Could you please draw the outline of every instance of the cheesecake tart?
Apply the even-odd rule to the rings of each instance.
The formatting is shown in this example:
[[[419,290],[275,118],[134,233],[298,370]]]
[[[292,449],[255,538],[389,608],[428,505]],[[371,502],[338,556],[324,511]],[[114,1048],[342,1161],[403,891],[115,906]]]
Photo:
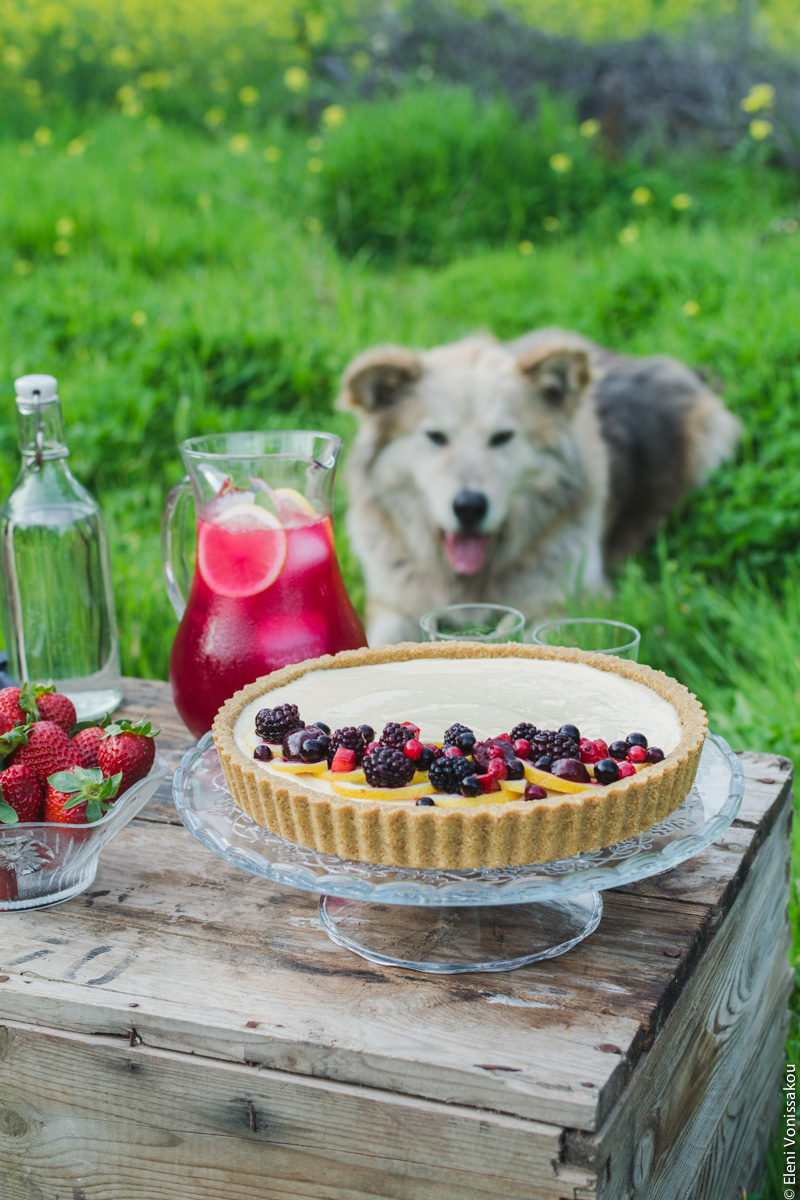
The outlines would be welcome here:
[[[260,679],[235,694],[221,708],[211,729],[227,785],[237,805],[258,823],[290,841],[346,859],[408,867],[456,869],[509,866],[558,859],[597,849],[643,831],[669,815],[687,796],[695,776],[707,728],[706,714],[694,695],[674,679],[648,667],[610,656],[569,649],[516,644],[488,645],[466,642],[399,645],[345,652],[292,665]],[[440,768],[397,781],[401,786],[371,787],[361,781],[342,785],[336,779],[364,779],[363,772],[332,774],[330,759],[307,765],[264,747],[255,720],[264,710],[290,712],[293,704],[302,716],[298,726],[323,722],[333,730],[369,725],[378,739],[388,723],[405,723],[417,730],[408,746],[427,745],[429,759],[454,727],[467,728],[491,755],[507,750],[512,728],[580,730],[614,750],[632,729],[642,730],[660,761],[646,762],[635,746],[636,771],[603,786],[586,770],[586,783],[555,781],[526,760],[523,775],[545,786],[490,780],[492,793],[469,795],[475,776],[461,785],[467,795],[443,795],[433,784],[443,776]]]

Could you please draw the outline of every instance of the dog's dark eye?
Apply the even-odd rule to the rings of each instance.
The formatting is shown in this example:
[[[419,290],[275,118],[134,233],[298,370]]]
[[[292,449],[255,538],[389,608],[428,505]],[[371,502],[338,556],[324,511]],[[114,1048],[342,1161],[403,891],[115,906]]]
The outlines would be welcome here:
[[[503,430],[492,435],[489,439],[489,445],[492,447],[497,447],[507,444],[514,436],[514,430]]]
[[[436,430],[427,430],[426,432],[427,436],[432,443],[438,446],[443,446],[448,444],[448,437],[443,432]]]

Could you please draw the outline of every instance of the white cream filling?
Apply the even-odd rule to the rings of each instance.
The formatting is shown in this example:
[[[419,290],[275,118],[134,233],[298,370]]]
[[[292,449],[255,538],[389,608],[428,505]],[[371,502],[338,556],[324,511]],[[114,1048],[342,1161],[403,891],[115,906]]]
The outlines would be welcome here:
[[[557,729],[565,723],[577,724],[582,736],[613,741],[639,731],[668,755],[681,741],[681,723],[674,707],[649,687],[612,672],[601,671],[584,663],[510,657],[486,659],[417,659],[343,669],[315,670],[282,687],[270,691],[244,708],[233,727],[236,745],[252,760],[255,718],[260,708],[297,703],[301,718],[308,723],[323,721],[333,729],[351,725],[370,724],[378,736],[387,721],[411,721],[420,726],[422,741],[441,741],[446,729],[457,721],[471,728],[480,740],[509,730],[520,721],[531,722],[541,729]],[[302,774],[303,787],[332,795],[330,782]],[[258,764],[273,777],[287,778],[266,763]]]

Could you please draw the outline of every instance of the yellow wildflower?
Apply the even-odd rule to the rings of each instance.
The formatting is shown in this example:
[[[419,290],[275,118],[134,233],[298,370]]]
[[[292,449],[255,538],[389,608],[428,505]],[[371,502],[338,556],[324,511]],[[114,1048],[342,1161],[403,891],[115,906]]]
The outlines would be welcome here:
[[[127,84],[120,87],[116,93],[116,98],[122,106],[135,100],[137,95],[136,90],[132,85]]]
[[[687,300],[682,307],[682,312],[689,317],[695,317],[700,313],[701,309],[699,303],[694,300]]]
[[[773,131],[773,126],[771,122],[762,118],[756,118],[749,123],[749,132],[753,139],[759,141],[766,139]]]
[[[33,138],[34,143],[39,146],[45,146],[50,144],[53,140],[54,135],[51,129],[45,126],[40,126],[34,131]]]
[[[214,106],[205,113],[203,120],[205,124],[210,128],[216,128],[222,125],[225,120],[225,111],[220,107]]]
[[[67,238],[73,235],[75,231],[76,224],[73,218],[66,216],[57,220],[55,227],[56,233],[63,238]]]
[[[109,54],[109,61],[116,66],[126,67],[131,65],[135,59],[129,46],[122,44],[113,46]]]
[[[693,203],[692,197],[686,193],[678,193],[673,196],[671,200],[671,206],[676,210],[680,211],[688,209]]]
[[[139,116],[143,112],[143,107],[141,103],[138,99],[135,99],[123,104],[121,111],[123,115],[133,118]]]
[[[548,232],[556,232],[560,227],[560,223],[559,219],[553,216],[546,216],[542,221],[543,228]]]
[[[278,146],[272,145],[268,145],[264,150],[264,159],[269,163],[275,163],[279,161],[282,156],[282,151]]]
[[[517,247],[521,256],[530,256],[534,250],[534,244],[529,240],[522,240]]]
[[[746,112],[752,113],[773,107],[775,99],[775,90],[772,85],[764,83],[752,85],[747,95],[740,102],[741,109]]]
[[[71,251],[72,248],[70,242],[64,239],[57,239],[53,245],[53,252],[57,255],[62,257],[68,255]]]
[[[236,155],[242,155],[248,152],[251,146],[251,142],[249,136],[243,133],[238,133],[231,137],[228,144],[231,152]]]
[[[141,310],[136,310],[131,315],[131,322],[135,327],[140,328],[144,326],[147,322],[147,314]]]
[[[287,88],[292,92],[299,93],[303,91],[307,88],[309,80],[308,73],[303,67],[298,66],[294,66],[287,69],[284,74],[284,82]]]
[[[579,126],[579,133],[585,138],[589,139],[594,137],[601,131],[601,124],[599,120],[592,118],[583,121]]]
[[[317,157],[312,157],[307,164],[307,169],[313,173],[318,173],[322,171],[324,166],[323,161]]]
[[[638,206],[645,206],[651,203],[653,199],[653,193],[647,186],[637,186],[631,194],[631,198],[634,204]]]
[[[631,245],[637,241],[639,237],[639,228],[635,225],[630,225],[623,228],[619,233],[618,238],[621,244],[625,246]]]
[[[240,102],[246,106],[251,106],[257,103],[259,99],[259,92],[254,86],[248,85],[241,88],[238,94]]]
[[[549,164],[552,170],[558,174],[565,174],[572,170],[573,164],[572,158],[567,153],[559,152],[552,155],[549,160]]]
[[[328,106],[322,111],[321,118],[323,124],[328,128],[332,129],[340,127],[346,121],[346,113],[343,107],[339,105],[334,104]]]

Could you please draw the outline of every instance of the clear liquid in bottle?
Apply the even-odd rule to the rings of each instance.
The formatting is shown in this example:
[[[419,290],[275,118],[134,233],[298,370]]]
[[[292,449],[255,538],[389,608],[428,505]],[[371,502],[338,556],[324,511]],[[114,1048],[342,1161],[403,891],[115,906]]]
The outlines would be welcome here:
[[[51,682],[74,702],[79,720],[98,718],[122,701],[118,645],[107,534],[102,514],[95,501],[70,472],[55,379],[49,376],[26,376],[16,382],[22,466],[17,482],[0,510],[4,620],[10,674],[20,681]]]

